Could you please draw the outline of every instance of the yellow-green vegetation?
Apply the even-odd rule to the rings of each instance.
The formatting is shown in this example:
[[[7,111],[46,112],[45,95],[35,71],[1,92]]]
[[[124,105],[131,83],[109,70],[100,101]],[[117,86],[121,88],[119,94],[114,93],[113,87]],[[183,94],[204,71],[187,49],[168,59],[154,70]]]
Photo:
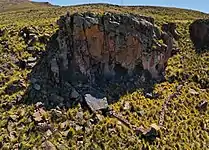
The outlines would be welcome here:
[[[205,150],[209,149],[209,109],[198,110],[196,106],[203,101],[209,101],[209,52],[197,54],[189,38],[189,31],[188,27],[193,20],[201,18],[209,18],[209,15],[195,11],[172,8],[150,7],[123,7],[108,5],[82,5],[71,7],[57,7],[30,9],[0,13],[0,28],[3,34],[0,38],[0,149],[42,149],[52,148],[63,149],[166,149]],[[34,105],[27,105],[21,99],[28,85],[27,76],[31,69],[20,69],[15,63],[15,58],[26,59],[32,56],[26,49],[28,45],[18,33],[25,27],[34,27],[39,36],[46,35],[52,36],[58,28],[55,21],[62,15],[66,14],[67,10],[71,13],[77,12],[90,11],[98,13],[102,13],[106,11],[121,13],[128,13],[139,14],[154,17],[157,25],[171,21],[177,23],[177,29],[180,33],[181,37],[179,44],[180,52],[169,60],[166,72],[166,77],[167,81],[154,85],[154,90],[162,96],[156,99],[145,98],[140,89],[132,93],[121,95],[121,99],[110,106],[119,113],[132,124],[138,127],[142,126],[147,127],[154,123],[158,124],[163,104],[169,95],[175,92],[177,86],[183,85],[179,96],[170,101],[166,110],[163,125],[157,138],[152,141],[137,135],[130,129],[118,120],[114,118],[97,114],[97,117],[87,110],[82,110],[79,105],[73,108],[65,109],[37,110]],[[21,80],[22,88],[11,94],[6,91],[10,85],[14,85],[17,80]],[[38,42],[34,46],[36,51],[44,51],[46,45]],[[124,103],[128,103],[130,108],[123,110]],[[96,121],[91,118],[98,118]]]

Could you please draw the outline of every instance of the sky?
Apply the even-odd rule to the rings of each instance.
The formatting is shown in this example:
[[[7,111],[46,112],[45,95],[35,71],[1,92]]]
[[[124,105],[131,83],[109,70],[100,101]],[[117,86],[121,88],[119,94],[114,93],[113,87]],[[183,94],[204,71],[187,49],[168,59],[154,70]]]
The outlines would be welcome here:
[[[172,7],[185,8],[189,9],[198,10],[204,12],[209,13],[209,0],[33,0],[36,1],[42,2],[45,1],[45,2],[47,1],[53,4],[64,6],[69,5],[83,4],[90,3],[106,3],[124,5],[142,5],[161,6],[165,6]]]

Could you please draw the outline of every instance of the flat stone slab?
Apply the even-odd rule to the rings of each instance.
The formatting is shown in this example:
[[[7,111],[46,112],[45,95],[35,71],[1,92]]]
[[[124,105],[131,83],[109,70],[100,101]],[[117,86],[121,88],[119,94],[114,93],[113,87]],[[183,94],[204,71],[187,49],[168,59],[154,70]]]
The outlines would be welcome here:
[[[109,106],[108,105],[107,98],[106,97],[102,98],[98,98],[94,97],[90,94],[85,94],[85,100],[90,109],[94,112],[98,110],[105,109]]]

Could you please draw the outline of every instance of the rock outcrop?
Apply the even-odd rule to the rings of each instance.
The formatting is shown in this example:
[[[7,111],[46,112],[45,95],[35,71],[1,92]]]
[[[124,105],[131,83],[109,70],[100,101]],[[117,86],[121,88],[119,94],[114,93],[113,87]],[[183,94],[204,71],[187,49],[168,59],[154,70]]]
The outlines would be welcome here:
[[[196,49],[201,49],[208,48],[209,46],[209,19],[200,19],[195,21],[190,25],[189,29],[190,33],[190,37]]]
[[[175,23],[171,22],[163,24],[161,29],[163,30],[161,31],[165,31],[164,32],[172,34],[172,36],[173,36],[175,40],[179,40],[180,37],[176,29],[177,28]]]
[[[45,55],[35,67],[30,77],[31,83],[29,90],[28,97],[36,101],[41,101],[48,105],[52,106],[56,105],[63,106],[69,106],[77,100],[82,100],[83,96],[89,93],[95,97],[100,98],[108,95],[111,97],[118,94],[117,88],[124,88],[125,90],[137,88],[143,82],[152,78],[156,79],[160,79],[165,69],[166,64],[168,60],[172,55],[173,50],[175,50],[174,39],[178,39],[175,29],[175,25],[165,29],[165,24],[162,33],[154,24],[154,18],[134,15],[127,15],[108,13],[102,15],[89,13],[77,14],[63,16],[58,20],[59,30],[51,38]]]

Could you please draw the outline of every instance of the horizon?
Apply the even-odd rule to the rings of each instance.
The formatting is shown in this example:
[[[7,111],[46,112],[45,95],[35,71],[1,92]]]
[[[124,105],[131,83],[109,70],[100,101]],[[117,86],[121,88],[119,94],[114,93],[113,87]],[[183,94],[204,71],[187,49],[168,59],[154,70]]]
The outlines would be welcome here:
[[[183,0],[168,0],[170,1],[164,0],[157,0],[159,1],[151,0],[141,0],[140,2],[137,0],[128,0],[130,1],[124,0],[108,0],[110,1],[104,0],[99,0],[101,1],[95,0],[82,0],[70,1],[70,2],[66,0],[33,0],[31,1],[40,2],[48,2],[54,5],[65,6],[86,5],[84,4],[94,4],[99,3],[116,5],[125,6],[149,6],[166,7],[179,8],[192,10],[199,11],[206,13],[209,13],[209,7],[206,6],[209,6],[209,1],[207,0],[193,1],[193,2],[189,0],[184,0],[183,4],[182,1]]]

